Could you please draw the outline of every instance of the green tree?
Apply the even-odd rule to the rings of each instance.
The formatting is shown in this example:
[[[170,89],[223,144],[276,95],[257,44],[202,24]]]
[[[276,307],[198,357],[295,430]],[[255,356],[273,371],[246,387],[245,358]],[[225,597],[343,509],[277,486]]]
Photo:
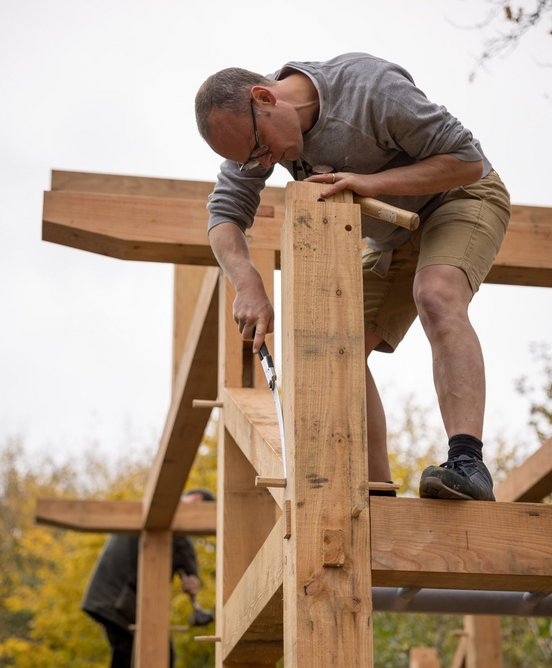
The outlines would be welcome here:
[[[23,668],[101,668],[108,662],[108,646],[100,626],[80,611],[80,601],[106,535],[88,534],[36,526],[34,522],[35,499],[43,496],[118,499],[141,499],[148,468],[152,459],[151,453],[122,458],[110,468],[93,450],[78,461],[70,460],[60,467],[46,457],[30,464],[20,443],[8,442],[0,453],[0,666]],[[212,647],[191,641],[192,636],[200,631],[194,628],[189,633],[175,638],[178,655],[186,653],[186,659],[179,656],[177,666],[195,668],[212,665]],[[214,608],[214,544],[212,540],[200,539],[197,546],[204,584],[199,600],[203,607]],[[197,458],[189,487],[204,487],[214,490],[214,465],[212,438]],[[175,589],[173,601],[173,623],[186,624],[191,609],[186,598]],[[207,626],[201,633],[211,632]]]

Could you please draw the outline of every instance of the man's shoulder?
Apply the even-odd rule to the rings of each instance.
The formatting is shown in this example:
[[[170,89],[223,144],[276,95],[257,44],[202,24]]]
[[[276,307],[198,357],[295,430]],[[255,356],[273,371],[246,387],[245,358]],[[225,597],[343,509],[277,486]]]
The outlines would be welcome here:
[[[369,53],[359,52],[348,52],[334,57],[325,61],[291,61],[285,64],[281,69],[270,75],[271,78],[278,79],[284,78],[289,72],[294,70],[303,72],[314,77],[321,76],[330,79],[343,76],[364,78],[387,72],[394,72],[411,79],[411,75],[400,65]]]

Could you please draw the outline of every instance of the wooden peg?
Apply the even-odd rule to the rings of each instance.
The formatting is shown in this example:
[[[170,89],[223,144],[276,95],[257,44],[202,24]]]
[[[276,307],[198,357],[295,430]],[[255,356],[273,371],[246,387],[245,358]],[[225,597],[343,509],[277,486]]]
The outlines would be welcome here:
[[[362,511],[366,506],[366,503],[358,503],[353,506],[351,513],[351,517],[357,519]]]
[[[284,488],[287,486],[287,482],[286,478],[275,478],[256,476],[255,481],[255,487],[278,488]]]
[[[192,408],[223,408],[223,402],[218,400],[212,400],[194,399],[192,402]]]
[[[370,491],[375,490],[379,491],[394,490],[400,490],[400,484],[387,482],[369,482],[368,486]]]
[[[289,539],[292,533],[291,526],[291,500],[285,500],[284,511],[285,522],[285,526],[284,539]]]

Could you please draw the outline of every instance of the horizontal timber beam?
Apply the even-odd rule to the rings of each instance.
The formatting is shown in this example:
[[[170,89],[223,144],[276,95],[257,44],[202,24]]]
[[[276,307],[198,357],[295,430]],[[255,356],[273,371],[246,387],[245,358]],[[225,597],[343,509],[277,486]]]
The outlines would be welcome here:
[[[505,480],[496,487],[495,494],[498,501],[505,501],[537,502],[552,493],[552,438],[542,443],[540,448],[517,468],[511,471]]]
[[[513,205],[511,218],[504,240],[494,264],[485,281],[491,283],[518,285],[530,285],[544,287],[552,287],[552,207],[541,207]]]
[[[242,388],[226,388],[223,395],[224,419],[225,426],[259,476],[270,478],[281,478],[283,474],[280,439],[275,410],[274,399],[270,390],[266,389]],[[283,489],[270,487],[269,491],[279,506],[283,508]]]
[[[214,183],[72,172],[52,172],[52,191],[44,193],[43,226],[43,240],[122,259],[204,265],[214,265],[215,261],[207,239],[207,212],[205,206],[207,196],[212,190]],[[552,286],[552,208],[514,205],[510,224],[502,247],[486,281],[492,283],[519,285]],[[249,247],[279,251],[280,231],[284,214],[284,188],[264,188],[255,226],[248,231]]]
[[[120,501],[43,498],[37,500],[35,516],[37,524],[52,526],[84,532],[131,533],[139,533],[142,528],[143,510],[141,501]],[[171,528],[175,533],[197,535],[214,535],[216,531],[216,502],[205,501],[194,503],[179,503]]]
[[[205,200],[144,196],[53,191],[44,193],[42,238],[47,241],[120,259],[199,265],[216,265],[215,260],[210,248],[207,235],[207,213]],[[276,216],[275,207],[265,206],[259,209],[256,217],[257,225],[246,233],[251,249],[276,250],[279,246],[281,215]]]
[[[210,415],[208,411],[193,409],[193,400],[198,396],[215,399],[217,392],[217,374],[218,352],[217,340],[218,324],[218,292],[219,270],[211,267],[205,275],[189,329],[174,386],[172,399],[158,450],[148,476],[143,501],[143,526],[147,529],[164,529],[171,526],[174,513],[178,505],[182,491],[193,463]]]
[[[373,586],[498,590],[511,591],[552,592],[552,552],[550,540],[552,533],[552,505],[533,504],[370,497],[372,556]]]
[[[76,172],[53,170],[51,176],[51,191],[69,191],[135,195],[189,199],[200,199],[205,202],[208,196],[213,190],[215,184],[211,182],[124,175],[117,175],[102,173]],[[272,206],[285,206],[285,189],[278,187],[265,187],[261,194],[261,205]]]

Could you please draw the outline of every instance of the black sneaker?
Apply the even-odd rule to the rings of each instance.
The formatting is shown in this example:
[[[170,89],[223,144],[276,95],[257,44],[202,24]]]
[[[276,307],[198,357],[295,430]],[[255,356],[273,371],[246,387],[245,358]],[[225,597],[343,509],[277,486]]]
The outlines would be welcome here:
[[[483,461],[466,455],[459,455],[438,466],[429,466],[423,471],[420,482],[419,492],[421,498],[431,498],[465,500],[495,501],[492,478]]]

